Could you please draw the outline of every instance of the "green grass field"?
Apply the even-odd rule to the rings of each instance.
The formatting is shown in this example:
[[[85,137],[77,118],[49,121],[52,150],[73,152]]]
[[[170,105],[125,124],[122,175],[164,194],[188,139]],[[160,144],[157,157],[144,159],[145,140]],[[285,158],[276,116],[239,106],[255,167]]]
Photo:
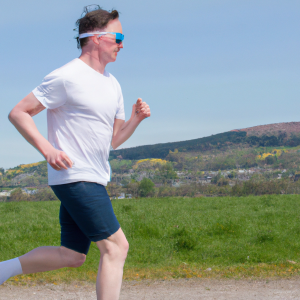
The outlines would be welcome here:
[[[173,198],[125,200],[113,201],[114,210],[130,244],[130,249],[126,263],[124,275],[125,279],[197,277],[265,277],[298,275],[300,271],[300,216],[300,195],[270,195],[257,197]],[[32,249],[44,245],[60,246],[60,228],[58,220],[59,202],[13,202],[0,204],[0,261],[19,256]],[[10,281],[47,281],[54,282],[74,280],[95,280],[99,258],[99,251],[93,243],[85,264],[77,269],[67,269],[15,278]]]

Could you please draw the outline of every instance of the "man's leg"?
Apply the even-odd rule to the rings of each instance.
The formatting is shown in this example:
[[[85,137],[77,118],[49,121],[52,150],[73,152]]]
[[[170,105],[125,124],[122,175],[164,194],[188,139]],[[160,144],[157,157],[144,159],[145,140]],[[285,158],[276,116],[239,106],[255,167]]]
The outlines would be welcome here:
[[[23,274],[27,274],[32,273],[49,271],[58,269],[66,267],[78,267],[82,265],[85,261],[86,255],[61,246],[62,247],[40,247],[35,249],[20,257],[19,258],[22,266]]]
[[[122,283],[123,269],[129,246],[129,245],[123,232],[120,227],[120,229],[108,238],[100,241],[96,243],[100,251],[101,255],[97,279],[97,288],[96,286],[98,300],[115,300],[119,299],[120,291]]]
[[[28,274],[32,273],[49,271],[59,269],[65,267],[78,267],[82,265],[85,261],[86,255],[72,250],[64,247],[40,247],[31,251],[24,255],[19,257],[23,274]],[[1,262],[0,265],[0,276],[1,280],[0,284],[9,279],[10,275],[9,268],[15,266],[8,261],[6,268],[1,268]],[[7,262],[3,262],[2,261],[3,265]]]

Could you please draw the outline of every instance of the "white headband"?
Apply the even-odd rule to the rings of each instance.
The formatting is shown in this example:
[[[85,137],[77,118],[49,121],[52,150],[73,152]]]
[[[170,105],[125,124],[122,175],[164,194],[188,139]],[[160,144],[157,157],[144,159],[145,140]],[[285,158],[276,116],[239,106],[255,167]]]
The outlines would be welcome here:
[[[99,34],[99,35],[103,34],[107,34],[103,32],[94,31],[96,32],[92,32],[79,34],[79,39],[85,38],[91,36],[96,35],[94,34]]]

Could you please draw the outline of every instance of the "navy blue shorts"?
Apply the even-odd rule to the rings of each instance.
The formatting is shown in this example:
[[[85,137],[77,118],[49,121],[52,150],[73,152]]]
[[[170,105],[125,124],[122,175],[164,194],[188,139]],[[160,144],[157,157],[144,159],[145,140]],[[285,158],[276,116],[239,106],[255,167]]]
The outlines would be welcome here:
[[[61,246],[71,249],[77,252],[87,254],[91,243],[91,241],[96,242],[107,238],[116,232],[120,227],[120,226],[114,213],[110,199],[104,186],[93,182],[76,182],[72,183],[51,186],[51,187],[55,194],[61,202],[59,218],[61,227]]]

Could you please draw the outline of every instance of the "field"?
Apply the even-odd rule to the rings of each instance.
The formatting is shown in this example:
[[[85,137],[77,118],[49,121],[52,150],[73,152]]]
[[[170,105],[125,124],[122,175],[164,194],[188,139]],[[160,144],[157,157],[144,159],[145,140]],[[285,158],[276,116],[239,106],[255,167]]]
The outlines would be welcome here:
[[[300,269],[300,195],[270,195],[257,197],[179,198],[148,198],[132,200],[114,200],[113,204],[115,212],[130,244],[130,249],[125,267],[124,279],[137,279],[209,277],[218,278],[229,277],[236,278],[259,277],[286,277],[299,275]],[[58,219],[59,201],[47,202],[20,202],[0,203],[0,261],[19,256],[32,249],[44,245],[60,246],[60,229]],[[99,258],[99,251],[93,243],[85,264],[77,269],[65,269],[45,273],[15,277],[11,282],[26,281],[59,283],[74,280],[95,281]]]

